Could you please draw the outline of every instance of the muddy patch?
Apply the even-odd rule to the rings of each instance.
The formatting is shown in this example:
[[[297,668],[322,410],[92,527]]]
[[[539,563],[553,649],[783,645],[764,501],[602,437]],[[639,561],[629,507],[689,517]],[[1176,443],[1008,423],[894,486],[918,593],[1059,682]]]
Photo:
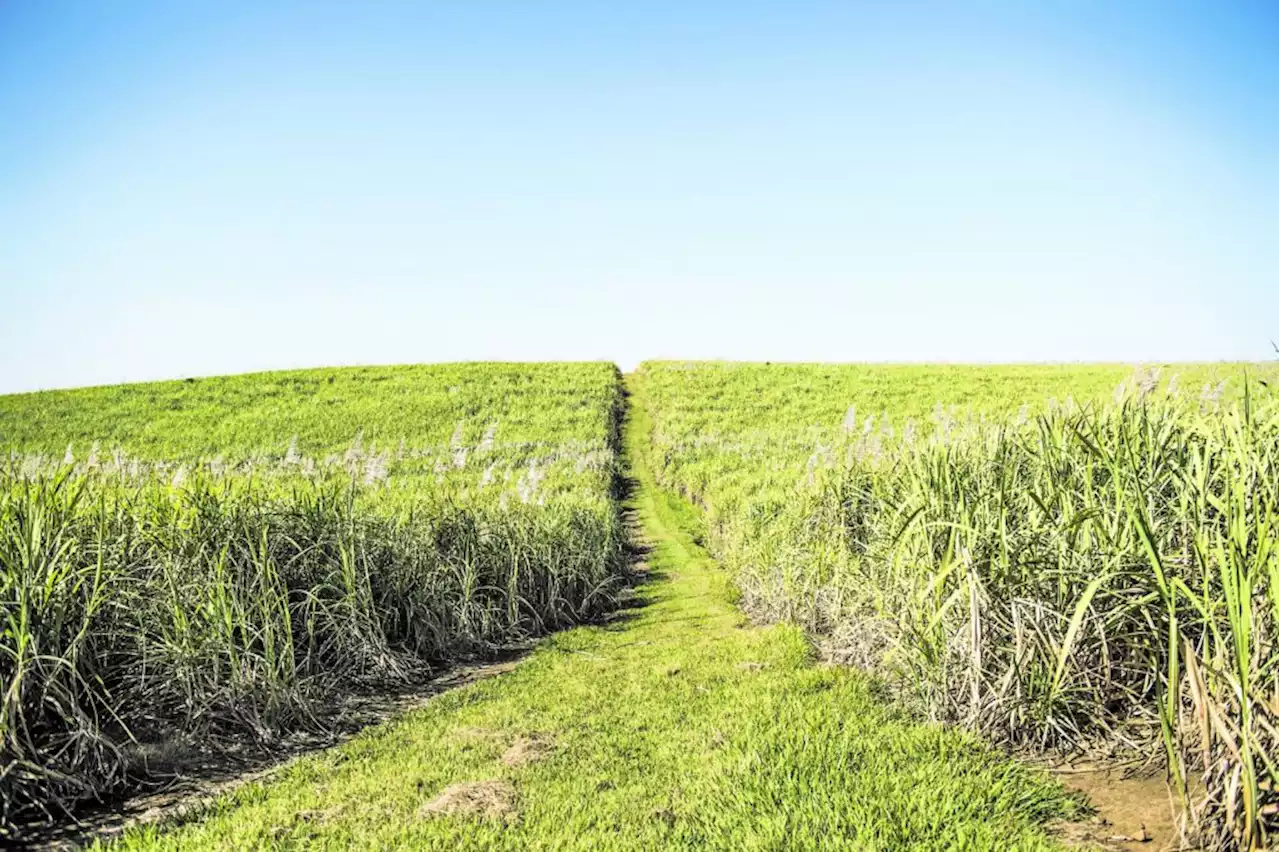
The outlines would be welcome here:
[[[1168,852],[1182,848],[1175,797],[1161,774],[1127,777],[1123,771],[1111,768],[1086,766],[1082,767],[1057,767],[1050,770],[1065,786],[1084,795],[1097,812],[1093,819],[1060,827],[1060,835],[1070,843],[1082,846],[1115,850],[1148,850],[1152,852]]]
[[[503,780],[460,783],[450,786],[422,808],[423,815],[429,817],[446,815],[470,817],[500,821],[505,824],[512,824],[518,819],[517,794],[513,785]]]

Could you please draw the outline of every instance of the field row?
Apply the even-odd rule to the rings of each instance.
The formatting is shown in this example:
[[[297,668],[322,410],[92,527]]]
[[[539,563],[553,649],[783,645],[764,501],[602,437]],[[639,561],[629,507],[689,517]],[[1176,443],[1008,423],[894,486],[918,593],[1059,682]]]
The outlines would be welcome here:
[[[625,581],[624,540],[615,503],[620,377],[613,365],[480,365],[305,371],[0,397],[0,577],[5,630],[0,637],[0,825],[9,826],[146,776],[150,760],[182,746],[234,743],[247,731],[266,743],[286,729],[318,724],[317,715],[335,692],[421,680],[431,666],[585,620],[611,608]]]
[[[648,363],[638,372],[640,402],[654,417],[653,448],[660,482],[703,507],[705,542],[734,576],[744,608],[759,620],[805,625],[832,658],[886,675],[904,700],[932,718],[971,726],[1005,743],[1067,752],[1095,749],[1168,754],[1175,785],[1188,803],[1189,827],[1210,844],[1253,848],[1276,829],[1277,617],[1280,589],[1277,561],[1277,406],[1275,365],[1181,366],[1160,371],[1113,367],[877,367]]]

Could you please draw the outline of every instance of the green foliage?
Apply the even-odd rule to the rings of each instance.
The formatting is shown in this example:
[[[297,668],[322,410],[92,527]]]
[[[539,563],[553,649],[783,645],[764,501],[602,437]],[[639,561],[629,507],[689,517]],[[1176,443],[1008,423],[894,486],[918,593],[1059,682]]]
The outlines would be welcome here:
[[[681,504],[658,492],[644,465],[643,413],[636,409],[629,443],[638,482],[631,504],[651,549],[645,558],[652,578],[639,588],[645,603],[609,624],[576,628],[551,637],[513,672],[436,697],[424,707],[329,751],[295,762],[270,780],[253,783],[213,803],[183,824],[134,829],[117,844],[124,849],[331,848],[525,850],[741,850],[745,849],[1046,850],[1058,848],[1045,822],[1083,814],[1045,774],[1017,764],[970,733],[915,721],[886,702],[876,681],[846,667],[817,667],[803,632],[788,626],[750,628],[725,596],[724,577],[684,530],[689,518]],[[450,786],[494,782],[513,793],[512,812],[503,818],[440,813],[430,806]],[[524,764],[503,759],[520,737],[548,744],[542,758]]]
[[[1014,744],[1066,749],[1164,736],[1175,783],[1188,802],[1192,826],[1208,841],[1253,849],[1274,836],[1276,792],[1277,407],[1274,365],[1253,367],[1251,379],[1241,365],[1181,367],[1173,391],[1153,373],[1140,373],[1117,395],[1109,391],[1129,371],[1111,367],[864,367],[650,364],[643,366],[639,397],[655,416],[654,449],[663,483],[704,507],[712,550],[731,568],[747,609],[762,620],[793,621],[818,635],[832,656],[888,673],[901,693],[937,719],[960,722]]]
[[[439,663],[592,618],[610,607],[625,578],[624,540],[614,499],[620,376],[612,365],[483,365],[322,371],[0,397],[8,459],[0,464],[0,753],[0,823],[107,790],[146,771],[145,749],[181,735],[251,733],[268,742],[282,729],[316,724],[315,709],[335,691],[404,681]]]

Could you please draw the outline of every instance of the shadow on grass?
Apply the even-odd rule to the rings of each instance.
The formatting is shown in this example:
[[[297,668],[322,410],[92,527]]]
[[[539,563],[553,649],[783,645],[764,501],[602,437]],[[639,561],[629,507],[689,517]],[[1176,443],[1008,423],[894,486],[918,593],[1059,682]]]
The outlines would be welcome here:
[[[31,849],[75,849],[98,839],[110,840],[130,825],[168,819],[180,820],[217,795],[272,773],[293,759],[342,744],[364,730],[421,707],[440,694],[511,670],[535,648],[536,640],[499,648],[479,661],[454,664],[416,683],[364,692],[351,692],[335,697],[328,709],[317,715],[313,728],[287,732],[268,744],[256,739],[247,729],[242,737],[223,737],[213,746],[208,736],[187,735],[151,748],[146,774],[139,774],[132,789],[119,795],[84,801],[67,813],[52,813],[47,819],[22,825],[20,839],[4,838],[4,846]]]

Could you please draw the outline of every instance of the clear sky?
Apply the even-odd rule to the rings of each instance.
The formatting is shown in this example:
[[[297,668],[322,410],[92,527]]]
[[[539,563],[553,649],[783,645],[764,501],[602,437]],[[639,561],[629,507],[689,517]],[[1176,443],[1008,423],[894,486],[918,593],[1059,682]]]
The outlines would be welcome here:
[[[1279,331],[1277,3],[1237,1],[884,3],[221,2],[17,0],[0,3],[0,392],[281,367],[483,359],[611,359],[627,367],[644,358],[930,361],[1270,359]]]

